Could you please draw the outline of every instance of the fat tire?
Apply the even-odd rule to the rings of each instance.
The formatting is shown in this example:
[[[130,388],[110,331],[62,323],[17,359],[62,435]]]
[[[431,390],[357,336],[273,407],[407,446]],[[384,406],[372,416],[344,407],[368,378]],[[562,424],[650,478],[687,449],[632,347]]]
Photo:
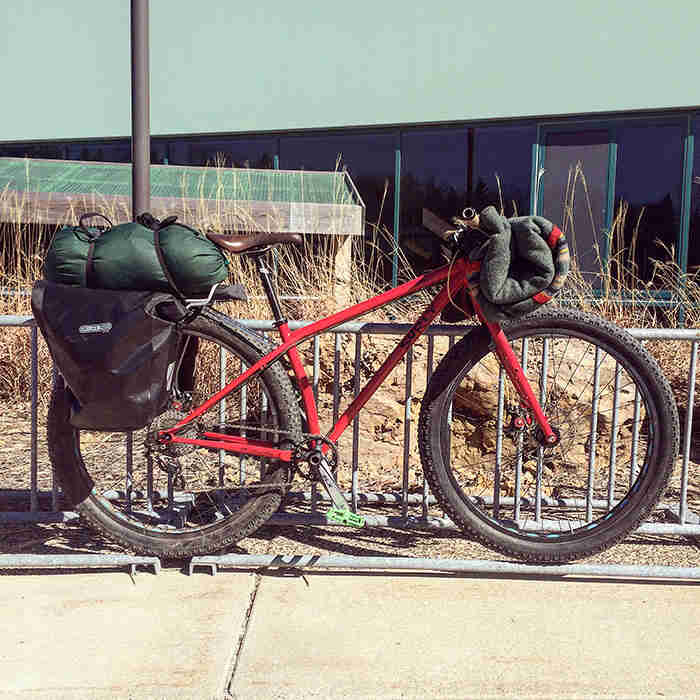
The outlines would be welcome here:
[[[70,409],[68,392],[60,375],[56,375],[48,413],[47,429],[49,456],[59,482],[66,496],[80,516],[97,531],[134,552],[175,559],[222,550],[254,532],[267,521],[278,508],[285,493],[288,469],[284,463],[276,462],[276,469],[269,469],[262,482],[271,486],[252,497],[240,510],[202,531],[172,533],[153,531],[112,512],[92,490],[93,484],[80,453],[77,430],[69,423]],[[265,338],[229,321],[226,317],[208,309],[187,326],[192,331],[237,353],[252,365],[271,349]],[[300,413],[291,381],[277,362],[264,371],[260,377],[274,403],[279,419],[279,429],[289,432],[293,439],[300,439],[301,433]]]
[[[550,542],[515,535],[498,528],[492,520],[467,501],[456,485],[449,463],[444,459],[441,423],[453,384],[467,366],[474,366],[495,347],[486,327],[478,327],[463,338],[444,356],[432,376],[421,407],[418,435],[421,458],[426,478],[438,503],[466,535],[497,551],[529,562],[558,563],[586,557],[605,550],[624,538],[648,517],[665,490],[679,449],[679,429],[677,408],[669,385],[655,360],[642,345],[622,329],[599,317],[574,310],[553,309],[541,311],[517,322],[502,325],[506,337],[516,339],[537,331],[569,329],[584,334],[589,342],[603,343],[619,355],[635,375],[638,383],[644,385],[654,423],[655,443],[640,488],[630,495],[628,504],[615,516],[588,531],[577,531],[576,536],[566,541]]]

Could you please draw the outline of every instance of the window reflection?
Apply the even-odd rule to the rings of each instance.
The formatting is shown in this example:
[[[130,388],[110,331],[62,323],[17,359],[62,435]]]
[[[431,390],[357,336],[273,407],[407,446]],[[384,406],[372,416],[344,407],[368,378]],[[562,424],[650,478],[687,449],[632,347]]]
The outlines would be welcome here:
[[[619,211],[621,201],[629,204],[623,227],[625,255],[631,257],[636,265],[638,277],[643,281],[651,281],[655,260],[667,260],[673,257],[669,251],[677,249],[682,185],[683,143],[683,130],[679,124],[644,124],[619,126],[616,131],[618,147],[615,189],[616,215]]]
[[[530,213],[530,194],[532,151],[532,145],[536,143],[537,131],[534,125],[524,126],[501,126],[479,127],[474,129],[474,141],[472,165],[471,189],[473,193],[471,205],[478,209],[491,204],[502,210],[506,216],[522,216]]]
[[[47,159],[68,159],[68,144],[61,142],[50,142],[48,143],[22,143],[0,144],[0,157],[28,158]]]
[[[169,140],[165,141],[165,148],[161,145],[159,150],[165,151],[163,157],[169,164],[201,166],[214,166],[264,169],[273,167],[273,159],[277,152],[277,138],[196,138]],[[163,143],[159,140],[159,145]]]
[[[366,219],[369,224],[379,223],[389,231],[393,231],[395,154],[397,140],[394,132],[358,132],[347,134],[329,132],[324,134],[303,135],[282,137],[280,147],[280,168],[285,169],[297,169],[331,171],[346,167],[366,206]]]
[[[76,142],[68,144],[67,153],[68,160],[76,160],[102,162],[131,162],[131,141],[127,139],[106,142],[104,141]]]
[[[575,264],[589,283],[595,286],[600,285],[600,274],[605,268],[605,258],[607,247],[606,223],[608,192],[608,178],[610,151],[610,134],[608,129],[581,129],[574,131],[556,131],[545,134],[545,144],[540,181],[541,206],[538,211],[544,216],[560,226],[567,237]]]
[[[403,131],[401,139],[400,234],[402,247],[415,268],[420,269],[438,264],[441,260],[439,239],[423,225],[423,209],[428,210],[448,223],[467,205],[468,143],[468,128],[452,128],[448,129],[424,129]]]

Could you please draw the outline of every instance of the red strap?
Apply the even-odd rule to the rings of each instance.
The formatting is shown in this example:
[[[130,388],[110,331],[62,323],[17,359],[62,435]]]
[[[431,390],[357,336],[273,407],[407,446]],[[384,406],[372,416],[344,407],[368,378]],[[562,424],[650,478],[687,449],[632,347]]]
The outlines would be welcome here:
[[[547,241],[549,247],[553,249],[559,239],[563,234],[561,230],[555,225]]]
[[[533,295],[532,299],[536,302],[540,304],[546,303],[550,301],[552,297],[544,292],[540,292],[534,295]]]

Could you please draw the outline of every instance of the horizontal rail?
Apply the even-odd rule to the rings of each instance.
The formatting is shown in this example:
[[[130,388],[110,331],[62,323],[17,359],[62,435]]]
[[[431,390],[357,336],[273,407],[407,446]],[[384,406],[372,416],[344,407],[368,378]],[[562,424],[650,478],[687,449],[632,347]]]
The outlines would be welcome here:
[[[136,566],[148,566],[153,568],[154,575],[161,571],[161,561],[156,557],[150,557],[115,554],[85,554],[81,555],[75,554],[48,555],[30,554],[0,554],[0,569],[41,569],[64,568],[117,568],[129,565],[132,576],[136,571]]]
[[[369,335],[390,335],[403,336],[412,328],[412,324],[403,323],[357,322],[348,322],[330,329],[328,333],[345,333]],[[700,329],[666,329],[644,328],[626,328],[627,332],[638,340],[655,340],[700,341]],[[457,337],[465,335],[477,326],[473,324],[432,324],[424,333],[428,336],[438,336]],[[37,324],[31,315],[0,315],[0,326],[32,326]],[[250,319],[236,321],[242,325],[252,330],[267,331],[274,331],[276,327],[273,321]],[[314,321],[289,321],[289,330],[297,330],[315,323]]]
[[[673,535],[700,537],[700,516],[689,510],[686,504],[693,401],[700,329],[627,329],[630,334],[640,340],[659,341],[683,341],[691,344],[688,386],[688,409],[683,427],[681,495],[679,502],[661,504],[660,509],[672,522],[661,523],[645,522],[636,531],[641,534]],[[369,526],[424,530],[458,530],[453,522],[445,517],[428,516],[426,509],[436,503],[424,484],[422,493],[407,493],[408,450],[404,449],[404,491],[396,493],[359,492],[357,475],[360,470],[358,456],[358,427],[353,432],[353,469],[352,490],[346,495],[353,506],[400,506],[402,515],[363,513]],[[50,492],[39,492],[37,485],[37,338],[36,323],[31,315],[0,316],[0,327],[21,327],[31,329],[32,342],[31,487],[26,492],[30,497],[31,511],[0,511],[0,523],[53,523],[68,522],[79,517],[76,512],[58,509],[58,491],[55,484]],[[447,568],[441,570],[498,573],[497,569],[487,567],[482,569],[480,562],[461,562],[454,560],[410,559],[411,564],[403,564],[398,558],[334,557],[328,568],[338,567],[338,561],[352,560],[353,564],[343,564],[341,568],[409,568],[435,570],[434,561],[448,561]],[[277,513],[270,519],[270,524],[330,526],[325,516],[317,510],[323,499],[314,486],[311,491],[290,494],[290,502],[311,502],[311,513]],[[360,342],[368,335],[403,335],[411,328],[411,324],[363,322],[341,324],[329,332],[339,335],[345,333],[355,335],[358,340],[355,356],[356,371],[360,358]],[[433,325],[426,331],[429,338],[428,354],[429,376],[433,364],[432,343],[435,335],[450,338],[450,343],[474,329],[471,325]],[[679,569],[672,567],[626,567],[637,576],[657,576],[676,579],[676,572],[688,571],[697,573],[698,569]],[[581,499],[553,499],[542,495],[540,505],[556,505],[564,508],[581,506]],[[271,321],[257,320],[237,321],[251,330],[272,331],[275,327]],[[338,370],[340,348],[337,336],[335,359],[335,382],[333,402],[335,412],[339,403]],[[319,383],[318,342],[314,347],[313,385],[316,391]],[[405,420],[409,420],[410,366],[407,362],[407,389]],[[612,564],[596,568],[603,575],[628,575],[623,573],[615,574]],[[424,507],[420,518],[407,514],[408,505]],[[236,561],[235,566],[264,566],[268,564],[241,564],[248,559],[236,556],[225,561]],[[574,570],[582,575],[596,575],[592,569],[575,565]],[[590,505],[595,509],[608,508],[608,502],[592,500]],[[529,573],[526,565],[514,564],[512,573]],[[289,323],[292,330],[308,326],[311,322],[298,321]],[[552,576],[558,567],[533,567],[541,574],[545,569]],[[519,500],[524,510],[534,505],[525,497]],[[513,505],[514,499],[502,497],[501,505]],[[45,507],[50,495],[52,510],[40,510],[40,504]],[[571,527],[571,521],[562,520],[561,527]],[[69,556],[57,558],[69,565]],[[4,567],[7,560],[0,558],[0,567]],[[205,558],[194,559],[195,567]],[[4,499],[4,493],[0,488],[0,504]],[[387,566],[387,561],[396,562],[396,566]],[[653,573],[660,568],[666,573]],[[685,578],[698,576],[682,574]],[[89,555],[98,557],[114,555]]]
[[[188,572],[191,576],[197,567],[208,568],[213,576],[222,567],[242,569],[320,570],[325,569],[342,569],[426,571],[474,574],[505,575],[574,576],[584,577],[597,576],[621,578],[700,579],[700,568],[690,567],[580,564],[560,565],[534,565],[496,561],[394,557],[298,555],[221,555],[217,556],[197,556],[190,561]]]

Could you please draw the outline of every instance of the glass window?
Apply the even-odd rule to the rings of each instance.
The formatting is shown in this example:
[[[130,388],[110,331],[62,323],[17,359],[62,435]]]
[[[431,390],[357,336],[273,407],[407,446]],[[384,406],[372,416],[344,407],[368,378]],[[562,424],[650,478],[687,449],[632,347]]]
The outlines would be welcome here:
[[[424,208],[450,224],[451,217],[458,215],[467,204],[468,157],[469,141],[467,128],[447,129],[420,129],[403,131],[401,139],[400,235],[402,247],[416,270],[439,264],[441,260],[439,239],[422,225]]]
[[[691,200],[689,238],[687,247],[688,253],[687,263],[689,272],[700,275],[700,115],[694,119],[693,131],[694,135],[694,157],[692,173]]]
[[[131,139],[122,139],[115,141],[101,141],[75,142],[67,144],[65,150],[67,159],[74,160],[124,163],[131,162]]]
[[[610,146],[609,129],[592,129],[588,130],[544,132],[544,153],[540,164],[541,172],[539,180],[541,201],[537,211],[561,227],[568,239],[573,257],[582,273],[600,274],[603,267],[606,253],[606,236],[605,232],[607,212]],[[597,277],[591,276],[588,281],[597,284]]]
[[[49,142],[47,143],[20,143],[0,144],[0,157],[24,157],[42,159],[66,159],[67,148],[66,144],[59,142]]]
[[[643,282],[652,279],[654,259],[665,260],[674,258],[670,250],[677,250],[680,218],[683,158],[683,140],[685,129],[678,124],[652,124],[646,123],[620,126],[615,130],[618,146],[615,191],[615,214],[619,212],[621,202],[628,205],[623,227],[626,256],[633,258],[637,268],[636,273]]]
[[[164,150],[161,146],[165,140],[158,140],[161,150],[165,151],[164,156],[170,164],[204,166],[208,165],[213,166],[219,164],[226,167],[272,168],[274,156],[277,152],[277,139],[268,137],[258,138],[235,138],[203,138],[170,140],[166,141],[167,146]]]
[[[290,135],[282,138],[280,148],[280,167],[284,169],[298,169],[330,171],[346,167],[366,206],[366,219],[369,224],[379,223],[393,232],[395,154],[397,140],[394,132],[355,132],[350,133],[333,133],[302,135]]]
[[[502,126],[480,127],[474,129],[473,156],[471,166],[470,188],[472,195],[470,205],[480,210],[489,204],[503,210],[506,216],[522,216],[530,213],[530,192],[532,161],[532,147],[537,141],[537,129],[533,124],[524,126]]]

